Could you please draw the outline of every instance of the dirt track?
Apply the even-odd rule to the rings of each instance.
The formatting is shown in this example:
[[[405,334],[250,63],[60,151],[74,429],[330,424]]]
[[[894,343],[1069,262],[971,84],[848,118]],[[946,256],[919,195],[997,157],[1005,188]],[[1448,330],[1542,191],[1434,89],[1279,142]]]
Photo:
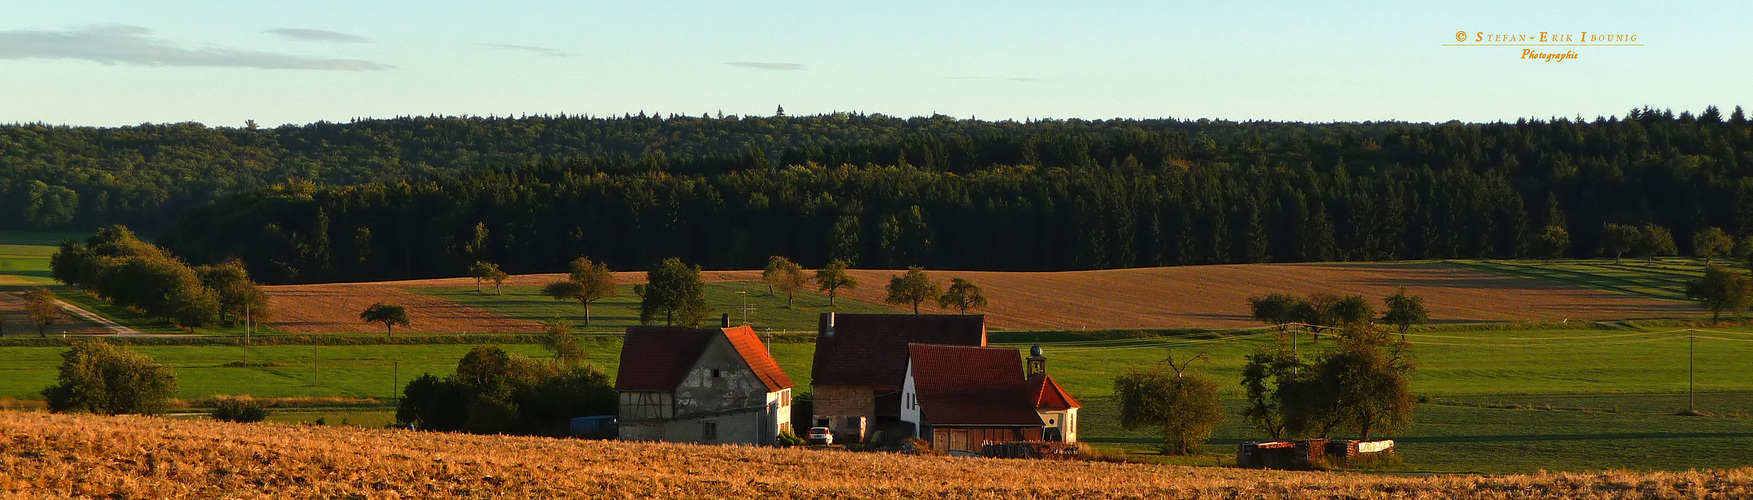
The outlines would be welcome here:
[[[992,327],[1002,329],[1090,329],[1254,326],[1248,316],[1247,297],[1274,292],[1362,294],[1376,301],[1403,286],[1424,299],[1434,321],[1552,321],[1694,316],[1697,308],[1689,304],[1569,287],[1537,280],[1489,274],[1436,263],[1371,263],[1363,264],[1298,264],[1202,266],[1038,273],[931,271],[939,282],[962,276],[982,287],[992,304],[985,312]],[[358,312],[377,299],[408,306],[415,322],[410,331],[443,332],[505,332],[538,330],[537,323],[513,319],[408,291],[418,287],[474,287],[470,277],[373,283],[268,286],[277,315],[271,325],[290,332],[356,332],[372,330],[357,319]],[[888,278],[903,271],[852,270],[863,285],[845,296],[880,304]],[[760,271],[707,271],[704,277],[708,282],[758,280]],[[560,274],[516,275],[505,283],[514,286],[540,285],[560,278]],[[643,272],[616,273],[622,283],[643,282]],[[942,312],[933,306],[921,311]]]

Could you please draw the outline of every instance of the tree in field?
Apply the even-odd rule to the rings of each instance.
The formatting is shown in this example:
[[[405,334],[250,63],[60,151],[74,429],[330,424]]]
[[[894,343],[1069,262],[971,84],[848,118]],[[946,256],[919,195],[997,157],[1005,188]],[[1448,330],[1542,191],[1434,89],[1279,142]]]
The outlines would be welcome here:
[[[41,391],[52,412],[88,412],[102,415],[133,414],[157,415],[164,412],[177,391],[177,381],[174,372],[145,355],[101,342],[77,342],[63,355],[56,384]]]
[[[1704,258],[1707,265],[1711,264],[1711,259],[1716,256],[1729,255],[1734,248],[1735,242],[1733,238],[1720,228],[1714,226],[1705,228],[1696,232],[1693,237],[1693,250],[1695,256]]]
[[[55,322],[66,316],[53,292],[46,288],[38,287],[27,291],[24,295],[27,313],[31,323],[37,327],[40,337],[46,337],[46,329]]]
[[[604,264],[594,263],[588,258],[581,257],[571,262],[568,279],[546,284],[541,293],[556,300],[576,300],[585,307],[586,316],[584,325],[588,327],[591,321],[591,303],[602,299],[616,296],[618,292],[616,281],[613,274]]]
[[[1328,437],[1338,429],[1352,429],[1367,440],[1376,432],[1396,432],[1409,427],[1416,400],[1408,387],[1413,368],[1405,342],[1390,342],[1384,332],[1362,325],[1352,325],[1341,334],[1338,347],[1323,353],[1296,374],[1280,380],[1275,392],[1283,419],[1284,433],[1292,438]]]
[[[1246,356],[1246,362],[1242,369],[1242,384],[1248,405],[1242,412],[1243,418],[1274,440],[1282,438],[1286,432],[1285,397],[1281,392],[1285,387],[1294,387],[1294,379],[1304,365],[1296,356],[1284,349],[1282,342],[1276,346],[1264,348]]]
[[[1642,239],[1642,234],[1636,226],[1610,223],[1605,225],[1602,243],[1603,252],[1614,256],[1615,264],[1620,263],[1622,256],[1636,249]]]
[[[1282,293],[1275,293],[1264,296],[1249,297],[1251,316],[1258,321],[1277,327],[1281,339],[1286,335],[1289,325],[1304,321],[1302,309],[1306,307],[1304,300],[1293,295]]]
[[[204,286],[215,294],[219,304],[219,314],[222,321],[228,319],[234,324],[247,315],[251,320],[260,320],[270,317],[268,295],[251,278],[241,261],[234,259],[220,264],[209,266],[200,266],[195,269]]]
[[[1753,279],[1738,271],[1714,265],[1707,265],[1701,278],[1688,283],[1686,287],[1686,298],[1699,302],[1702,308],[1713,312],[1712,323],[1718,322],[1722,312],[1726,310],[1738,315],[1746,311],[1753,302]]]
[[[768,285],[771,295],[774,288],[787,292],[787,308],[794,308],[795,292],[808,283],[808,278],[801,266],[790,260],[783,257],[774,256],[770,261],[769,266],[763,273],[763,282]]]
[[[482,292],[482,284],[490,278],[493,271],[497,268],[498,265],[484,261],[477,261],[469,267],[468,272],[469,276],[475,279],[477,286],[477,292]]]
[[[1534,256],[1549,261],[1553,259],[1563,258],[1570,247],[1571,241],[1568,232],[1561,226],[1552,225],[1545,228],[1543,232],[1534,238],[1532,252]]]
[[[370,323],[382,323],[386,328],[386,334],[393,333],[393,326],[398,325],[406,327],[410,325],[410,320],[405,307],[376,302],[358,315],[362,321]]]
[[[894,305],[910,305],[915,314],[919,313],[918,306],[923,302],[939,298],[942,294],[940,285],[932,281],[922,268],[918,266],[912,266],[904,276],[892,276],[887,287],[887,295],[884,299],[886,303]]]
[[[1657,257],[1677,255],[1677,248],[1670,232],[1667,228],[1659,226],[1653,223],[1648,223],[1639,229],[1639,237],[1633,251],[1639,255],[1647,258],[1652,265]]]
[[[1753,270],[1753,235],[1750,236],[1739,239],[1732,248],[1730,255],[1735,259],[1746,265]]]
[[[1355,431],[1364,440],[1370,440],[1375,432],[1398,432],[1410,427],[1416,400],[1409,387],[1413,365],[1406,355],[1404,342],[1390,343],[1379,330],[1358,327],[1349,329],[1340,338],[1339,347],[1322,355],[1311,367],[1310,373],[1330,389],[1324,392],[1335,398],[1339,426]]]
[[[1114,397],[1119,404],[1123,426],[1129,429],[1154,428],[1162,435],[1161,450],[1168,454],[1188,454],[1201,452],[1205,441],[1225,415],[1217,395],[1217,384],[1205,376],[1185,372],[1188,364],[1205,356],[1201,354],[1181,365],[1175,365],[1171,359],[1166,362],[1171,370],[1133,370],[1116,377],[1113,389]]]
[[[699,267],[686,265],[676,258],[668,258],[647,273],[647,283],[635,287],[635,292],[641,297],[640,324],[651,324],[660,314],[668,325],[697,326],[710,311],[704,297],[704,287]]]
[[[1368,324],[1374,320],[1374,310],[1369,301],[1359,294],[1342,297],[1322,292],[1317,292],[1309,296],[1307,300],[1298,306],[1299,315],[1303,317],[1302,322],[1309,324],[1317,332],[1346,327],[1351,325]],[[1320,337],[1316,332],[1316,341]]]
[[[814,279],[818,286],[818,290],[827,293],[830,299],[830,306],[835,305],[838,289],[855,289],[860,283],[846,272],[848,264],[845,260],[837,259],[829,262],[826,266],[815,273]]]
[[[1430,318],[1421,297],[1409,295],[1403,286],[1397,293],[1384,298],[1384,303],[1386,310],[1382,318],[1383,322],[1396,327],[1403,342],[1407,332],[1412,326],[1425,323]]]
[[[545,324],[545,329],[542,334],[541,343],[543,347],[554,355],[554,364],[560,368],[571,369],[582,365],[588,359],[588,354],[582,347],[573,334],[570,323],[562,319],[556,319]]]
[[[774,255],[770,257],[768,262],[762,273],[761,282],[768,287],[768,296],[776,296],[775,290],[780,279],[780,275],[787,266],[795,266],[797,265],[786,257]]]
[[[951,284],[948,288],[937,300],[939,307],[947,309],[956,309],[959,314],[966,314],[967,309],[976,308],[983,308],[987,306],[988,302],[981,289],[976,285],[962,278],[952,278]]]
[[[502,271],[498,265],[494,263],[483,261],[478,261],[469,268],[470,276],[476,279],[477,283],[477,292],[481,291],[481,285],[486,281],[493,281],[495,284],[495,294],[500,296],[503,282],[509,277],[508,273]]]

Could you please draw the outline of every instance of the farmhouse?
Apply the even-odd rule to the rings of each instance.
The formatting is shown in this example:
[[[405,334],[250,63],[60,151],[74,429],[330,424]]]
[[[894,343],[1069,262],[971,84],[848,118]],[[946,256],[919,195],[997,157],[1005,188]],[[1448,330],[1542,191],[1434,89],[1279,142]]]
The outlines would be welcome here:
[[[902,390],[901,420],[910,424],[919,436],[929,441],[934,449],[955,454],[981,453],[983,444],[1042,440],[1046,422],[1037,411],[1035,399],[1030,393],[1019,351],[1010,348],[909,344],[910,354]]]
[[[616,385],[619,396],[619,437],[623,439],[703,443],[774,444],[779,433],[791,431],[790,412],[793,385],[749,325],[699,329],[679,327],[629,327],[621,354]]]
[[[985,347],[987,338],[983,315],[849,314],[826,313],[820,316],[812,374],[813,384],[813,425],[832,429],[836,442],[862,442],[878,428],[912,431],[913,425],[900,425],[901,391],[907,370],[910,343]]]

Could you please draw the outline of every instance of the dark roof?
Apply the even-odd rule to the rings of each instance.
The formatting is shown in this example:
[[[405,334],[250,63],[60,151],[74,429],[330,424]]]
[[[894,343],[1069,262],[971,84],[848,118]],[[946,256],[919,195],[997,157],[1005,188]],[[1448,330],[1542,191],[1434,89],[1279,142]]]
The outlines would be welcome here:
[[[1027,390],[1036,409],[1059,409],[1080,408],[1081,404],[1058,384],[1051,376],[1044,374],[1030,378],[1027,382]]]
[[[724,335],[732,347],[763,383],[769,392],[790,388],[795,385],[777,364],[751,327],[744,325],[735,327],[699,329],[682,327],[632,327],[628,329],[621,355],[615,389],[622,391],[669,391],[676,388],[695,364],[709,343],[715,336]]]
[[[622,347],[615,388],[620,391],[669,391],[676,388],[697,360],[716,330],[679,327],[629,327]]]
[[[721,329],[732,346],[765,385],[769,393],[794,387],[794,383],[783,371],[751,327],[746,325]]]
[[[815,385],[840,386],[868,386],[898,390],[904,381],[909,343],[974,346],[987,345],[983,315],[846,314],[825,313],[819,317],[817,342],[811,376]],[[832,331],[828,327],[830,316],[834,323]]]
[[[1043,422],[1027,392],[1020,353],[1018,349],[918,344],[910,344],[909,348],[914,381],[920,408],[926,420],[933,426],[1042,426]]]

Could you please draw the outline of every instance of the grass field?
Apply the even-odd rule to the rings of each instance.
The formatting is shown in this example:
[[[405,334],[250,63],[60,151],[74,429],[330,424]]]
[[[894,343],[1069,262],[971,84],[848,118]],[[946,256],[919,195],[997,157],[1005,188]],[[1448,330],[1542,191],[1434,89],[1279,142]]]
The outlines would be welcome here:
[[[64,232],[36,232],[0,231],[0,286],[13,285],[51,285],[56,283],[49,274],[49,259],[63,239],[69,238],[82,239],[89,235],[84,233]]]
[[[705,298],[713,313],[714,323],[719,314],[729,314],[733,323],[742,325],[744,305],[748,306],[746,320],[759,331],[772,330],[778,332],[816,332],[819,313],[833,311],[853,313],[896,313],[893,309],[841,297],[832,308],[825,294],[802,290],[795,294],[794,304],[789,308],[783,290],[769,296],[766,286],[755,282],[708,282],[704,287]],[[496,296],[490,286],[479,292],[471,287],[418,288],[417,292],[512,318],[531,321],[548,321],[554,318],[565,319],[578,328],[585,324],[584,307],[575,301],[558,301],[541,294],[539,286],[507,286]],[[617,296],[592,303],[590,331],[619,332],[630,326],[638,325],[639,300],[630,286],[620,286]]]
[[[1412,431],[1399,436],[1409,471],[1510,473],[1542,470],[1671,469],[1738,466],[1753,463],[1753,450],[1745,445],[1753,432],[1753,376],[1742,361],[1753,356],[1753,330],[1740,327],[1694,332],[1647,329],[1437,330],[1411,334],[1419,366],[1412,388],[1431,402],[1420,407]],[[182,379],[182,398],[247,393],[263,397],[328,396],[390,400],[396,379],[404,382],[421,373],[449,374],[468,345],[318,347],[320,385],[312,383],[310,346],[252,347],[251,361],[271,363],[263,368],[224,367],[224,363],[241,360],[242,348],[167,346],[134,348],[172,365]],[[1227,463],[1236,443],[1260,437],[1239,419],[1239,367],[1243,354],[1274,341],[1271,333],[1172,338],[1045,343],[1050,373],[1084,403],[1083,439],[1112,450],[1149,451],[1153,439],[1146,433],[1121,429],[1109,394],[1113,375],[1132,367],[1149,368],[1172,353],[1180,359],[1204,351],[1212,361],[1195,365],[1195,370],[1216,378],[1223,388],[1230,415],[1214,436],[1207,456],[1181,460],[1190,464]],[[60,348],[0,348],[0,397],[27,399],[52,382]],[[812,343],[774,343],[774,356],[799,387],[808,388]],[[1675,415],[1687,407],[1688,335],[1697,335],[1696,366],[1699,411],[1727,416],[1689,417]],[[611,337],[586,337],[592,363],[612,374],[618,365],[619,340]],[[350,409],[350,422],[374,425],[389,418]],[[541,356],[536,346],[510,345],[508,351]],[[1304,352],[1332,345],[1330,339],[1312,347],[1303,339]],[[315,417],[286,416],[289,421],[312,421]],[[1027,344],[999,344],[1024,349]]]
[[[1537,279],[1551,282],[1666,300],[1686,301],[1684,287],[1686,283],[1701,276],[1704,268],[1703,261],[1692,258],[1661,258],[1652,263],[1642,259],[1623,259],[1619,264],[1610,259],[1589,259],[1561,260],[1549,262],[1528,260],[1506,261],[1451,261],[1457,266],[1504,275]],[[1746,267],[1730,259],[1717,259],[1714,263],[1727,266]]]

